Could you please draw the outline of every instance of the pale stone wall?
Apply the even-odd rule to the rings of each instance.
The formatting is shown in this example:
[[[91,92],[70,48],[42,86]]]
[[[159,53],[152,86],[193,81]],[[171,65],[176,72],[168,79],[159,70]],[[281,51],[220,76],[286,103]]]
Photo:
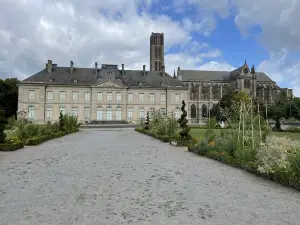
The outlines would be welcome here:
[[[61,107],[64,107],[66,114],[72,114],[72,108],[78,108],[78,119],[81,121],[89,121],[104,120],[109,120],[108,116],[110,114],[107,110],[109,106],[111,109],[111,120],[120,120],[127,121],[129,108],[133,109],[132,118],[132,122],[137,122],[140,118],[140,110],[142,107],[145,118],[147,113],[152,107],[156,110],[165,109],[169,113],[173,112],[178,106],[180,109],[182,100],[187,101],[187,90],[176,90],[168,89],[167,92],[164,88],[158,89],[146,89],[140,88],[132,89],[116,84],[112,85],[113,81],[109,86],[102,85],[88,86],[47,86],[23,84],[19,84],[19,98],[18,111],[28,111],[28,107],[33,106],[34,108],[34,121],[36,122],[43,123],[48,120],[47,115],[47,109],[52,109],[52,121],[58,121]],[[34,90],[35,94],[35,100],[29,100],[29,90]],[[89,108],[90,113],[89,118],[85,118],[85,109]],[[78,92],[78,100],[73,100],[73,92]],[[60,99],[60,92],[65,92],[65,100]],[[150,101],[150,93],[155,95],[154,102]],[[87,102],[85,98],[85,93],[89,93],[90,97]],[[166,95],[166,101],[162,101],[161,94]],[[128,94],[132,94],[133,96],[132,101],[129,101]],[[139,97],[140,93],[144,96],[143,101],[140,101]],[[111,100],[107,99],[108,93],[112,94]],[[102,99],[98,99],[98,93],[102,93]],[[51,99],[48,98],[49,92],[53,93]],[[120,93],[121,99],[117,99],[117,93]],[[179,102],[176,97],[177,93],[179,96]]]

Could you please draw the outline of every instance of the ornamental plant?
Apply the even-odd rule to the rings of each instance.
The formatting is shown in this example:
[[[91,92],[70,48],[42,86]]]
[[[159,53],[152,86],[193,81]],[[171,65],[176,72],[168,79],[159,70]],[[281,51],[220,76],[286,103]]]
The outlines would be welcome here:
[[[187,115],[187,111],[185,109],[186,104],[185,103],[183,99],[181,109],[182,113],[181,118],[176,121],[180,124],[181,130],[179,133],[181,137],[186,139],[190,139],[192,137],[189,134],[190,128],[187,126],[188,120],[186,119]]]
[[[60,112],[59,121],[59,131],[64,131],[65,130],[64,121],[64,117],[62,113],[62,111]]]
[[[0,110],[0,143],[4,143],[5,141],[6,136],[4,132],[6,123],[6,120],[4,110]]]
[[[149,112],[147,112],[146,120],[144,128],[145,130],[149,130],[150,128],[150,123],[149,116]]]

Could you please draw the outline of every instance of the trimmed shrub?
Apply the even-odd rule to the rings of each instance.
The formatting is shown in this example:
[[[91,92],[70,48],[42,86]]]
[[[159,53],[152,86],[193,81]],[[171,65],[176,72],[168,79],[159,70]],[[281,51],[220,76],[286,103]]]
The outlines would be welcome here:
[[[149,112],[147,112],[147,114],[144,128],[145,130],[149,130],[150,129],[149,125],[150,127],[149,118]]]
[[[0,151],[14,151],[20,149],[24,147],[24,143],[23,142],[19,142],[17,143],[1,143],[0,146]]]
[[[187,139],[191,139],[191,136],[189,134],[190,128],[187,126],[188,120],[186,119],[187,115],[187,111],[185,109],[186,104],[185,103],[183,99],[181,109],[182,113],[181,118],[176,121],[180,124],[181,130],[179,133],[182,138]]]

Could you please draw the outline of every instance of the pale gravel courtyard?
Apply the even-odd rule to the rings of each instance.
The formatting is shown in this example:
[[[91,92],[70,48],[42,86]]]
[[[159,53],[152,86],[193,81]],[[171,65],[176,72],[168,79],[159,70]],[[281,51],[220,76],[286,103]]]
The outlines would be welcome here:
[[[121,224],[156,225],[166,224],[171,225],[245,225],[269,225],[300,224],[300,192],[293,190],[243,171],[187,152],[182,148],[176,148],[147,136],[137,133],[132,129],[112,129],[108,130],[92,129],[87,129],[74,134],[46,142],[40,146],[28,147],[18,151],[4,153],[0,151],[0,225],[17,225],[21,224],[36,225],[117,225]]]

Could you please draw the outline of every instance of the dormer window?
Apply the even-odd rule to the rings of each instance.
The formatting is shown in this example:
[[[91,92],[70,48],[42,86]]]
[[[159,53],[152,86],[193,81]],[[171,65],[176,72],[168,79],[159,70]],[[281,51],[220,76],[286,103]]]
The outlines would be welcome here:
[[[54,78],[50,78],[49,81],[49,82],[53,82],[54,80]]]
[[[76,79],[75,78],[74,83],[77,83],[79,81]]]
[[[140,85],[142,85],[144,84],[140,81],[139,80],[138,85],[142,86]]]

